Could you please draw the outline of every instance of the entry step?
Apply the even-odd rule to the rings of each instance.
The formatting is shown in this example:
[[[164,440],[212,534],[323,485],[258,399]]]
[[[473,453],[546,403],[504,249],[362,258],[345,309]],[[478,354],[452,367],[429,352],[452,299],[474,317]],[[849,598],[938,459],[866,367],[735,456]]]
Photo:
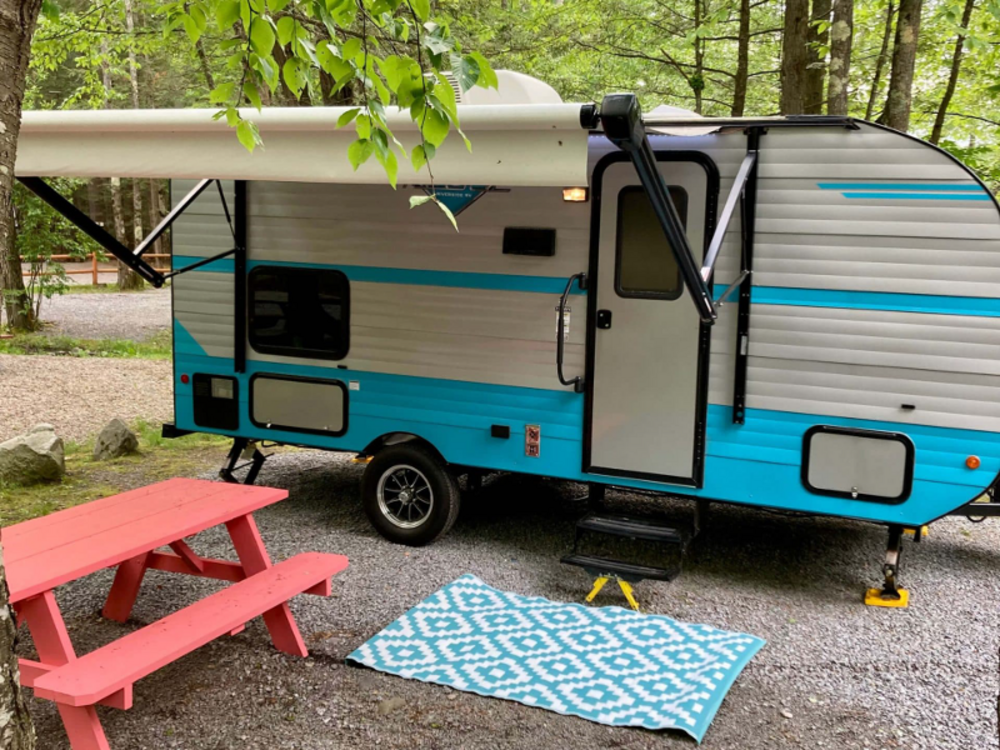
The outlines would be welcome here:
[[[577,521],[577,532],[590,532],[658,542],[682,546],[686,546],[689,539],[688,533],[658,521],[625,516],[591,514]]]
[[[664,568],[640,565],[602,557],[574,552],[562,558],[562,563],[581,567],[594,577],[618,577],[631,582],[637,582],[645,579],[665,581],[672,581],[680,572],[680,568]]]

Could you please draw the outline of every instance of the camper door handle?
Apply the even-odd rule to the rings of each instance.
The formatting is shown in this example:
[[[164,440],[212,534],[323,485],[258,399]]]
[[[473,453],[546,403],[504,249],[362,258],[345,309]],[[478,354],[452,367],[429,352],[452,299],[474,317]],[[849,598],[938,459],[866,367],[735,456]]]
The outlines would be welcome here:
[[[586,273],[579,273],[570,277],[562,294],[558,308],[557,343],[556,361],[558,379],[563,386],[573,386],[575,392],[582,393],[584,389],[583,379],[578,376],[571,379],[566,379],[563,369],[566,328],[565,324],[566,312],[566,304],[574,283],[578,282],[581,290],[586,289]]]

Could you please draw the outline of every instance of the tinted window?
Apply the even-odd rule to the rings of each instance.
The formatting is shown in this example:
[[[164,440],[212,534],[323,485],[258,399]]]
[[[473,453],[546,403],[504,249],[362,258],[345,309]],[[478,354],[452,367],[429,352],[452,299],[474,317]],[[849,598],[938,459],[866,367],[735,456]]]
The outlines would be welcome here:
[[[620,296],[676,299],[681,295],[682,285],[679,271],[674,254],[671,250],[645,191],[640,187],[628,187],[619,192],[617,240],[616,290]],[[686,227],[688,200],[686,190],[676,186],[669,186],[669,192],[682,223]]]
[[[249,274],[249,299],[250,311],[249,334],[250,344],[256,351],[287,356],[336,360],[346,356],[349,346],[349,284],[346,276],[339,271],[328,269],[271,267],[257,267]]]

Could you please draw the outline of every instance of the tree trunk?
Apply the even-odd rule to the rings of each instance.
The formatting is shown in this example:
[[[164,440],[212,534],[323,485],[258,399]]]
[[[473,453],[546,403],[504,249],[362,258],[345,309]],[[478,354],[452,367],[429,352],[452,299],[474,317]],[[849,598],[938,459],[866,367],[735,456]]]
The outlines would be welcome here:
[[[125,21],[130,44],[128,54],[129,76],[132,108],[139,109],[139,94],[136,58],[133,46],[134,23],[133,0],[124,0]],[[132,247],[136,247],[143,240],[142,225],[142,205],[141,182],[138,178],[133,178],[131,182],[132,192],[132,218],[133,240]],[[143,288],[144,284],[141,276],[120,262],[118,273],[118,284],[120,290],[134,290]]]
[[[9,289],[16,278],[15,290],[23,287],[20,262],[12,242],[14,230],[12,196],[14,169],[31,40],[41,5],[41,0],[0,0],[0,289]],[[0,662],[0,749],[5,750],[30,750],[35,747],[34,730],[20,688],[20,673],[15,653],[17,638],[16,624],[9,607],[9,592],[0,548]],[[14,301],[20,307],[22,299],[18,296]]]
[[[9,326],[15,330],[26,330],[31,328],[33,322],[25,307],[25,290],[18,248],[15,241],[12,196],[15,157],[30,49],[30,43],[42,0],[0,0],[0,301],[3,305]],[[11,707],[5,694],[0,699],[0,717]],[[0,735],[0,747],[4,740]]]
[[[896,9],[892,0],[888,1],[886,19],[880,52],[877,58],[872,84],[866,109],[865,120],[873,120],[875,103],[878,99],[881,80],[887,55],[889,42],[892,32],[894,15]]]
[[[784,115],[804,113],[805,70],[807,62],[807,41],[809,10],[809,0],[786,0],[780,76],[781,93],[780,98],[780,113]]]
[[[695,100],[694,111],[699,115],[703,113],[704,72],[704,42],[699,34],[695,34],[694,42],[695,64],[694,74],[689,79]],[[696,31],[701,28],[703,17],[703,0],[694,0],[694,27]]]
[[[159,185],[157,180],[149,178],[148,183],[149,192],[148,199],[148,214],[150,231],[156,227],[161,219],[159,208]],[[151,251],[155,254],[161,253],[161,239],[157,238],[154,242]],[[151,265],[158,266],[158,262]]]
[[[854,0],[835,0],[833,8],[833,18],[830,34],[831,41],[827,97],[828,113],[832,115],[848,115],[849,78],[854,28],[853,14],[854,8]]]
[[[740,0],[740,11],[737,50],[737,64],[734,82],[733,102],[731,116],[736,117],[742,117],[745,109],[748,83],[749,60],[750,23],[751,5],[750,0]]]
[[[903,132],[908,131],[912,104],[912,87],[914,75],[922,5],[922,0],[900,0],[899,15],[897,20],[890,79],[885,116],[885,122],[890,127]]]
[[[805,74],[804,111],[808,114],[823,114],[826,71],[826,53],[818,48],[829,46],[829,28],[825,26],[829,22],[831,10],[831,0],[812,0],[812,11],[808,31],[807,62]],[[821,31],[820,24],[824,24]]]
[[[957,37],[948,81],[945,93],[937,112],[929,141],[936,145],[940,142],[947,111],[955,91],[960,72],[965,40],[965,32],[969,27],[976,0],[966,0],[961,24],[962,30]]]

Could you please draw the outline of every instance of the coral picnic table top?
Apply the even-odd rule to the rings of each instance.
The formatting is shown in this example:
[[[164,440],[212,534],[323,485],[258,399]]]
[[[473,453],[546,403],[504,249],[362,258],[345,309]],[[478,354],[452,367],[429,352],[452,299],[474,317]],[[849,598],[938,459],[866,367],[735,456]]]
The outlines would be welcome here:
[[[287,490],[178,478],[74,507],[0,530],[11,602],[16,603],[99,570],[116,565],[149,551],[250,513],[287,498]]]

